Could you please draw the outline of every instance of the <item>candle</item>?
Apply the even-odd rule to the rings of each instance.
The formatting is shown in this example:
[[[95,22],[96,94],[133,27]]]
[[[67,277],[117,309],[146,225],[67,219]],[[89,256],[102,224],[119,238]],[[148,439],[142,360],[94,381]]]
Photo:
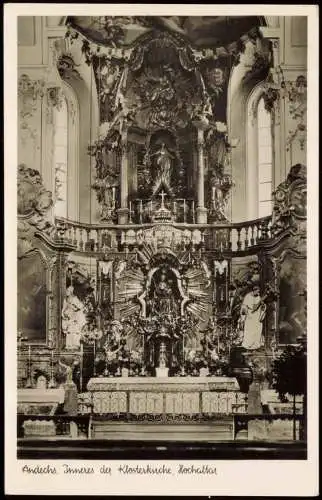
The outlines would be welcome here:
[[[193,223],[195,223],[195,203],[193,199],[192,201],[192,213]]]
[[[176,201],[174,201],[173,204],[173,211],[176,212]]]
[[[214,202],[215,198],[215,192],[216,188],[214,187],[212,187],[212,199]]]
[[[150,210],[152,214],[153,208],[153,203],[151,199],[150,204]]]
[[[115,188],[113,185],[112,190],[112,199],[114,203],[115,201]]]

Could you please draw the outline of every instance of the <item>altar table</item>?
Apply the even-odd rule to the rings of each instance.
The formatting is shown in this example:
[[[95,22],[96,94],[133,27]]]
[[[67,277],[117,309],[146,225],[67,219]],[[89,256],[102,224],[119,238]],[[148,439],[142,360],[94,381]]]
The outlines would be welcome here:
[[[239,391],[239,386],[235,378],[223,377],[171,377],[167,378],[139,377],[99,378],[91,378],[86,387],[92,397],[92,411],[96,414],[112,414],[127,413],[139,415],[145,414],[149,415],[154,414],[221,414],[228,415],[232,413],[245,411],[245,395]]]

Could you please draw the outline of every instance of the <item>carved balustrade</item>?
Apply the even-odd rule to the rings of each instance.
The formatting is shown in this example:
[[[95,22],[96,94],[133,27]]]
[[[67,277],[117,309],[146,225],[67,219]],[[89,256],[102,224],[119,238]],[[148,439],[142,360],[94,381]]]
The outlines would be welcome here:
[[[134,248],[150,241],[150,239],[155,237],[161,246],[168,246],[174,249],[197,248],[203,247],[208,250],[231,252],[247,252],[273,237],[271,216],[240,223],[222,224],[197,224],[186,222],[155,222],[130,223],[126,225],[89,224],[76,222],[65,219],[56,219],[56,224],[59,224],[61,235],[67,242],[75,246],[78,252],[101,253],[111,250],[116,251],[121,248]],[[185,205],[181,204],[180,209]]]

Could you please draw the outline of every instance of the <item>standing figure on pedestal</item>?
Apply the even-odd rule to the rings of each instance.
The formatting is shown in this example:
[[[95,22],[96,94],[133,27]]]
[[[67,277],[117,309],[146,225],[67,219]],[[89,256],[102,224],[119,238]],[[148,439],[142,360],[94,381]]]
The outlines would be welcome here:
[[[263,344],[262,328],[266,310],[266,306],[261,297],[260,296],[260,288],[255,284],[251,292],[247,293],[243,301],[241,308],[241,320],[243,324],[243,336],[242,347],[248,350],[252,350],[259,349]]]
[[[162,143],[161,148],[156,152],[151,155],[151,158],[155,156],[156,158],[157,172],[156,179],[154,184],[153,193],[156,193],[159,187],[163,184],[170,189],[171,177],[171,161],[175,158],[169,151],[164,143]]]
[[[80,347],[81,334],[83,329],[87,323],[84,304],[80,301],[76,295],[74,295],[74,290],[73,286],[69,286],[66,291],[66,295],[63,303],[62,314],[62,330],[66,337],[66,349],[74,350]]]

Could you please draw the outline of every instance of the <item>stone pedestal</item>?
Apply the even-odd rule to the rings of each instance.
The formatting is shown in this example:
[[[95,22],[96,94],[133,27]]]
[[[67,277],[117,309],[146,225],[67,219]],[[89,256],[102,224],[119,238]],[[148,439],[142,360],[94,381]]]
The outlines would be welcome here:
[[[122,208],[118,209],[118,224],[126,224],[128,223],[129,215],[129,209],[127,208]]]
[[[168,377],[169,368],[161,367],[157,367],[156,370],[156,377],[159,378],[163,378]]]
[[[75,384],[73,383],[68,383],[70,384],[65,384],[65,393],[64,410],[67,414],[72,416],[77,415],[78,411],[78,405],[77,388]]]
[[[197,223],[204,224],[202,223],[207,223],[207,209],[203,207],[204,208],[200,207],[199,206],[196,210],[197,214]]]

